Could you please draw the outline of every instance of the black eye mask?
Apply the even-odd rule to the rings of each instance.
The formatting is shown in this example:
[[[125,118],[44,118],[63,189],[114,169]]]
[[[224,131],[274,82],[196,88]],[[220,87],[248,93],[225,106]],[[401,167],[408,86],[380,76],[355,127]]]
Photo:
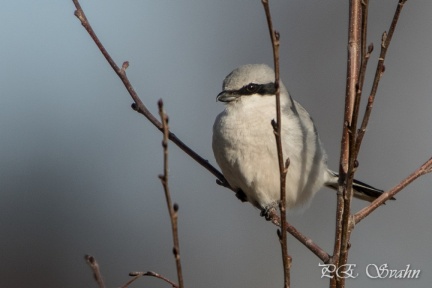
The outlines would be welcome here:
[[[271,83],[263,84],[250,83],[235,91],[230,91],[231,93],[241,95],[247,95],[258,94],[263,96],[266,95],[274,95],[276,91],[274,82],[269,82]]]

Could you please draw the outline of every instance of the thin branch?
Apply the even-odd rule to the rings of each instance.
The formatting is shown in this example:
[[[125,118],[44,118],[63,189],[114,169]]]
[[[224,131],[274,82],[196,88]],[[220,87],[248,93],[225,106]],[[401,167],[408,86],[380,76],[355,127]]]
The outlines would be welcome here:
[[[397,185],[388,191],[384,193],[378,198],[372,202],[369,206],[365,207],[354,215],[354,221],[356,225],[358,223],[374,211],[388,200],[399,192],[419,177],[432,172],[432,157],[427,161],[410,175],[402,181]]]
[[[369,0],[362,0],[361,2],[362,8],[362,12],[361,16],[362,18],[361,22],[362,26],[361,31],[362,35],[361,36],[361,55],[364,57],[367,53],[366,49],[368,26],[368,16],[369,4]]]
[[[381,78],[385,70],[384,61],[393,36],[395,30],[399,19],[400,14],[407,0],[399,0],[396,10],[391,23],[390,28],[388,32],[384,32],[382,36],[380,56],[378,61],[373,83],[370,94],[368,98],[368,102],[363,118],[361,126],[358,131],[358,135],[356,141],[355,153],[358,155],[360,148],[372,110],[373,105],[380,81]]]
[[[355,165],[354,161],[356,161],[358,156],[358,150],[355,149],[357,145],[357,125],[359,114],[360,103],[362,95],[367,67],[367,65],[374,47],[372,42],[366,49],[368,20],[369,0],[362,0],[361,5],[362,10],[361,11],[362,22],[361,23],[361,61],[359,74],[357,82],[357,88],[354,106],[352,123],[351,125],[352,127],[350,137],[351,151],[354,151],[352,156],[350,165],[354,167]]]
[[[132,272],[128,275],[134,277],[126,283],[120,288],[128,288],[129,286],[130,285],[138,279],[144,276],[149,276],[157,278],[162,280],[168,283],[174,288],[179,288],[179,286],[178,285],[162,275],[152,271],[149,271],[145,272]]]
[[[86,30],[112,68],[121,80],[129,93],[134,102],[132,108],[147,118],[156,128],[162,132],[162,124],[147,108],[136,93],[126,74],[126,69],[130,63],[124,62],[121,69],[119,68],[98,38],[86,17],[84,12],[81,7],[78,0],[72,0],[76,8],[75,15],[81,22],[82,25]],[[169,134],[169,139],[174,143],[182,150],[211,173],[218,179],[218,184],[222,185],[234,191],[229,185],[222,173],[184,143],[171,132]]]
[[[280,198],[279,205],[281,216],[281,228],[278,232],[279,239],[281,244],[282,256],[284,271],[284,287],[290,287],[290,276],[291,258],[288,254],[287,233],[286,208],[286,177],[290,159],[284,160],[282,145],[282,139],[281,130],[282,126],[281,113],[280,96],[279,47],[280,43],[279,40],[280,36],[278,32],[274,30],[268,0],[262,0],[262,2],[265,12],[270,36],[273,50],[274,65],[275,69],[276,107],[276,124],[272,120],[272,124],[276,140],[280,175]]]
[[[95,280],[98,284],[100,288],[104,288],[105,287],[104,283],[100,270],[99,265],[94,257],[90,255],[85,255],[85,260],[92,270],[93,271],[93,275]]]
[[[354,106],[353,117],[353,122],[357,127],[357,119],[360,101],[364,84],[368,61],[373,50],[373,43],[366,47],[367,40],[368,18],[369,4],[369,0],[361,0],[361,36],[360,40],[361,46],[361,53],[360,51],[361,58],[359,76],[357,80],[357,86],[356,101]]]
[[[179,288],[183,288],[183,279],[181,263],[180,256],[180,250],[178,232],[178,205],[172,203],[168,181],[168,168],[169,170],[168,161],[168,136],[169,134],[168,117],[165,112],[163,106],[163,102],[161,98],[158,102],[159,114],[161,118],[163,134],[163,139],[162,144],[164,157],[164,171],[163,175],[158,175],[162,183],[164,190],[170,218],[172,231],[173,241],[173,252],[175,259],[176,264]]]
[[[307,248],[320,259],[326,264],[330,263],[331,259],[331,256],[320,247],[310,238],[306,236],[301,233],[293,226],[287,222],[286,225],[287,231]],[[269,212],[269,219],[270,217],[272,223],[277,226],[281,227],[281,220],[278,214],[277,213],[276,209],[271,209]]]

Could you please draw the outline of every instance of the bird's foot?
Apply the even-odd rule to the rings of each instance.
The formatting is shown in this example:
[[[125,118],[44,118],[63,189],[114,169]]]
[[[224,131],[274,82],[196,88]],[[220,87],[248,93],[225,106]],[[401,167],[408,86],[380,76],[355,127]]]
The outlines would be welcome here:
[[[264,217],[266,220],[267,221],[271,221],[274,215],[277,215],[277,210],[278,204],[277,202],[272,204],[271,204],[261,209],[261,211],[260,216]]]

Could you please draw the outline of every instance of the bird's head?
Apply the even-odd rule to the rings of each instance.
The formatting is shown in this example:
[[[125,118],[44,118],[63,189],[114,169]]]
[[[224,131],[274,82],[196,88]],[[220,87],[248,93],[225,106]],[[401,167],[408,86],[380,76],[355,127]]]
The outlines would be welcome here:
[[[239,67],[232,71],[225,79],[223,83],[223,91],[217,95],[217,101],[228,103],[233,101],[237,101],[245,97],[253,95],[265,97],[266,96],[274,96],[276,91],[275,82],[275,74],[272,68],[264,64],[247,64]],[[281,93],[286,91],[282,83],[280,83]]]

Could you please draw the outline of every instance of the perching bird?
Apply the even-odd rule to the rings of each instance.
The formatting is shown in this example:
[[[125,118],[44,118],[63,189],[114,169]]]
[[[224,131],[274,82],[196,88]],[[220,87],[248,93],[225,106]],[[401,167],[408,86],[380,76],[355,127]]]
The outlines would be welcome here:
[[[271,121],[276,118],[275,83],[275,73],[269,66],[262,64],[251,64],[239,67],[231,72],[225,79],[223,83],[223,91],[217,96],[217,100],[226,103],[225,109],[217,116],[213,128],[213,141],[212,145],[215,158],[230,186],[238,191],[239,195],[246,196],[246,200],[263,211],[275,206],[280,199],[280,176],[275,136],[272,128]],[[317,191],[324,186],[337,189],[338,185],[338,174],[328,169],[327,164],[327,155],[320,140],[312,119],[307,112],[299,103],[292,99],[282,82],[280,82],[281,122],[281,134],[284,159],[289,158],[290,162],[286,178],[286,203],[288,209],[305,206],[309,203]],[[355,197],[371,201],[380,195],[383,191],[370,186],[359,181],[355,180],[353,186]]]

